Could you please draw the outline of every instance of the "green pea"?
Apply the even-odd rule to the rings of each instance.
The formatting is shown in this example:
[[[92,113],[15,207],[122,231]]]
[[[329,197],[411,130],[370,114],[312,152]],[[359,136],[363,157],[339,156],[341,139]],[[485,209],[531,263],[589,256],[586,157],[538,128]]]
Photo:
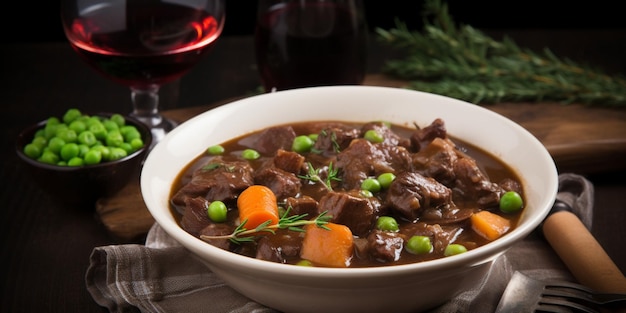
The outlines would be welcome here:
[[[78,146],[79,150],[79,154],[78,157],[80,158],[84,158],[85,154],[89,151],[90,147],[84,144],[80,144],[79,142]]]
[[[389,188],[389,187],[393,181],[396,177],[395,174],[391,173],[383,173],[377,177],[377,179],[380,184],[381,188],[385,189]]]
[[[135,138],[130,141],[130,144],[133,149],[133,151],[136,151],[140,149],[144,146],[144,143],[142,139],[140,138]]]
[[[60,119],[56,117],[49,117],[46,121],[46,126],[51,126],[56,125],[61,123]]]
[[[225,150],[223,146],[219,145],[214,145],[207,148],[207,154],[212,155],[219,155],[223,154]]]
[[[110,149],[109,147],[102,145],[96,145],[90,148],[92,149],[89,150],[95,150],[100,152],[101,159],[102,160],[100,161],[109,159]]]
[[[368,190],[364,190],[362,189],[359,191],[362,196],[366,198],[369,198],[374,196],[372,192]]]
[[[381,190],[381,186],[380,182],[376,179],[372,178],[366,178],[361,184],[361,189],[363,190],[367,190],[373,193],[379,192]]]
[[[77,157],[75,157],[66,162],[68,166],[80,166],[84,165],[84,161],[83,158]]]
[[[317,140],[319,136],[319,134],[311,134],[307,136],[313,140],[313,141],[317,141]]]
[[[68,123],[70,123],[81,116],[82,114],[80,110],[76,108],[69,108],[64,114],[62,118],[64,123],[70,124]]]
[[[38,160],[41,162],[49,164],[56,164],[59,160],[59,159],[58,155],[48,150],[44,151]]]
[[[378,143],[383,142],[384,139],[383,136],[376,131],[374,130],[369,130],[365,132],[364,137],[367,140],[373,143]]]
[[[382,216],[377,219],[376,224],[376,228],[380,230],[387,231],[391,231],[395,232],[399,231],[399,226],[395,218],[388,216]]]
[[[227,213],[228,211],[226,205],[221,201],[213,201],[208,205],[207,212],[208,216],[212,221],[217,222],[223,222],[227,220]]]
[[[102,124],[101,119],[97,116],[91,116],[86,119],[85,122],[88,128],[95,124]]]
[[[98,140],[102,140],[102,141],[106,140],[107,131],[103,124],[100,122],[93,124],[89,126],[89,131],[91,131]]]
[[[429,253],[433,251],[433,246],[431,241],[429,237],[427,236],[415,235],[410,238],[407,242],[405,248],[409,253],[416,254],[425,254]]]
[[[82,120],[76,119],[69,124],[69,129],[73,130],[74,131],[78,134],[82,133],[83,132],[87,129],[87,127],[86,123]]]
[[[42,135],[36,135],[33,139],[31,143],[39,146],[42,148],[46,146],[47,146],[48,140]]]
[[[120,128],[120,132],[123,136],[125,141],[129,142],[136,138],[141,138],[141,135],[137,128],[131,125],[127,125]]]
[[[500,210],[505,213],[514,213],[520,211],[523,207],[524,203],[522,198],[520,194],[514,191],[508,191],[503,194],[500,199],[499,206]]]
[[[130,154],[136,151],[132,146],[131,144],[127,142],[124,142],[120,144],[119,148],[123,149],[128,154]]]
[[[113,121],[108,119],[107,119],[102,122],[102,123],[106,130],[110,132],[111,131],[115,130],[119,131],[119,125]]]
[[[78,144],[72,142],[64,145],[61,149],[59,155],[60,155],[62,160],[67,161],[68,161],[73,158],[78,157],[80,150]]]
[[[46,139],[49,139],[57,135],[57,131],[61,126],[59,125],[63,125],[65,124],[55,123],[57,124],[51,123],[46,123],[45,127],[44,128],[44,135]]]
[[[102,154],[101,150],[95,149],[90,149],[85,155],[84,159],[84,163],[87,165],[91,165],[98,164],[101,162],[102,158]]]
[[[53,137],[49,140],[48,147],[52,153],[53,152],[54,153],[58,155],[61,149],[65,144],[65,142],[62,138],[58,137]]]
[[[298,261],[295,265],[299,266],[312,267],[315,265],[310,261],[305,259],[301,259],[303,260]]]
[[[444,252],[444,256],[448,256],[460,254],[466,252],[467,252],[467,248],[464,246],[460,244],[450,244],[445,248]]]
[[[108,154],[107,161],[112,161],[121,159],[127,156],[128,155],[127,151],[122,148],[118,147],[110,147],[110,153]]]
[[[114,122],[119,126],[117,127],[124,127],[126,122],[124,116],[118,113],[116,113],[111,115],[110,120]]]
[[[300,136],[295,137],[292,144],[292,150],[296,152],[301,153],[309,152],[316,142],[308,136],[304,135],[300,135]]]
[[[25,145],[23,150],[24,154],[33,159],[36,159],[40,157],[42,153],[42,149],[43,150],[41,146],[34,143],[30,143],[26,145]]]
[[[62,139],[67,143],[72,143],[77,141],[77,137],[78,137],[77,133],[75,131],[68,128],[62,128],[57,131],[56,136]]]
[[[259,158],[260,157],[260,153],[257,151],[253,149],[245,149],[242,153],[242,157],[245,159],[250,160],[254,160]]]
[[[119,129],[112,129],[114,130],[110,130],[106,136],[106,137],[105,141],[108,146],[118,147],[124,142],[124,138],[120,132]]]
[[[93,132],[88,130],[85,130],[79,134],[77,139],[78,143],[83,144],[87,146],[92,146],[96,144],[97,140],[97,139]]]

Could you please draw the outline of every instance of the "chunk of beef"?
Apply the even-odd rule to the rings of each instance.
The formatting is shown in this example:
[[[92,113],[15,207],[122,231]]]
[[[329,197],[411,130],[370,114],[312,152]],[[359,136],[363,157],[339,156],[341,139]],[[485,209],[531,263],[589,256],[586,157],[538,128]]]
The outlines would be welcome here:
[[[430,142],[436,138],[440,138],[444,139],[447,138],[447,132],[444,121],[440,118],[436,118],[429,126],[416,130],[410,137],[412,152],[419,152],[423,148],[427,146]]]
[[[364,236],[369,232],[370,228],[375,221],[377,212],[380,204],[374,197],[368,198],[360,196],[358,191],[348,192],[340,192],[330,191],[319,200],[319,212],[327,211],[328,215],[332,216],[331,222],[342,224],[350,228],[353,234],[359,236]]]
[[[455,179],[454,166],[458,158],[457,151],[453,142],[448,139],[436,138],[418,152],[413,155],[413,164],[416,170],[425,176],[433,178],[445,185],[451,187]]]
[[[253,170],[249,163],[245,161],[225,161],[218,157],[211,160],[204,166],[196,170],[192,175],[190,182],[179,189],[172,198],[172,203],[179,206],[184,205],[185,198],[203,197],[211,201],[226,201],[235,199],[243,190],[254,183],[253,174]]]
[[[254,173],[254,180],[256,184],[265,185],[271,189],[279,200],[297,195],[299,193],[301,186],[301,180],[293,173],[288,172],[277,167],[273,159],[269,159],[260,166]]]
[[[387,263],[399,260],[404,244],[405,239],[401,235],[400,233],[377,230],[373,230],[367,237],[368,244],[367,249],[370,256],[379,261]]]
[[[305,157],[295,152],[278,149],[273,160],[275,166],[280,169],[297,175],[301,173],[305,168]]]
[[[286,208],[290,208],[290,215],[299,215],[306,214],[308,219],[314,218],[321,212],[318,212],[318,202],[314,198],[305,195],[300,197],[289,197],[285,199]]]
[[[219,248],[230,251],[232,243],[227,239],[222,239],[212,238],[210,239],[206,238],[202,238],[202,236],[225,236],[233,233],[235,227],[225,223],[210,223],[200,231],[199,236],[205,241]]]
[[[315,151],[319,151],[321,155],[327,156],[336,154],[342,151],[350,145],[351,141],[359,137],[361,133],[359,129],[342,124],[330,124],[319,132],[318,136],[313,148]]]
[[[258,241],[256,257],[258,259],[281,263],[286,263],[291,259],[299,257],[302,242],[303,238],[300,232],[295,232],[282,229],[283,230],[277,230],[275,235],[264,236]]]
[[[409,138],[404,138],[397,134],[383,122],[376,121],[364,124],[361,129],[361,133],[364,134],[369,130],[373,130],[377,132],[383,139],[382,144],[396,146],[401,146],[407,148],[407,149],[411,147],[411,143]]]
[[[367,178],[373,176],[377,176],[384,173],[396,173],[412,169],[412,162],[410,154],[404,147],[374,144],[364,139],[355,139],[347,148],[337,155],[336,167],[338,168],[341,174],[342,183],[345,189],[359,189],[362,181]]]
[[[461,226],[444,226],[437,224],[429,224],[422,222],[418,222],[408,226],[401,231],[408,238],[415,235],[430,237],[434,253],[440,255],[442,254],[447,246],[455,241],[458,236],[462,231]]]
[[[520,194],[522,194],[523,190],[521,183],[517,181],[510,178],[506,178],[501,181],[497,184],[500,186],[504,189],[505,193],[507,191],[514,191]]]
[[[454,192],[454,199],[460,199],[454,201],[465,201],[470,203],[475,202],[479,208],[486,208],[498,205],[501,196],[504,192],[503,188],[497,184],[490,181],[488,177],[480,170],[475,160],[467,158],[460,158],[454,165],[454,170],[456,178],[453,190]]]
[[[184,208],[183,214],[181,220],[181,227],[188,232],[194,236],[198,236],[201,230],[211,223],[211,221],[207,214],[207,210],[209,203],[209,201],[202,197],[195,197],[193,198],[185,198],[184,203],[185,203]]]
[[[404,172],[399,174],[391,184],[386,195],[386,200],[389,205],[391,210],[410,220],[416,220],[420,215],[422,210],[429,208],[437,208],[452,205],[451,190],[434,179],[414,172]]]
[[[457,207],[453,202],[451,205],[444,206],[436,208],[428,208],[423,210],[419,220],[433,224],[448,224],[457,223],[469,219],[476,210],[472,208],[461,208]]]
[[[290,150],[294,139],[296,137],[296,133],[291,126],[274,126],[266,129],[262,131],[253,143],[250,143],[252,148],[263,154],[270,155],[274,154],[279,149]]]

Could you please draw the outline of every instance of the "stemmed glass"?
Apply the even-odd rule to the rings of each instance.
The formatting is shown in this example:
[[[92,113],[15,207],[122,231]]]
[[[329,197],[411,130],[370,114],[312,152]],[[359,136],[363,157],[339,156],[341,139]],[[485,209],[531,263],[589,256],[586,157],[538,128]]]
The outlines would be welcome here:
[[[329,85],[357,85],[362,83],[366,74],[368,33],[362,0],[258,0],[257,19],[255,34],[255,53],[260,76],[266,92],[296,88]]]
[[[151,128],[155,143],[176,126],[175,122],[165,118],[159,112],[159,89],[163,85],[177,80],[197,64],[213,45],[222,32],[225,18],[225,0],[61,0],[61,17],[65,33],[72,47],[82,59],[105,77],[123,85],[130,86],[133,109],[130,115],[137,118]]]

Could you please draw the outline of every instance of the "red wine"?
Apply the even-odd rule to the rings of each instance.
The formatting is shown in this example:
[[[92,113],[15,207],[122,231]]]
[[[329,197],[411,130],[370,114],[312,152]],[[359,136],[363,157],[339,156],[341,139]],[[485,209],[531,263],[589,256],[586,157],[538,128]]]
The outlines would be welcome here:
[[[92,66],[102,74],[122,84],[130,86],[162,85],[180,77],[195,65],[213,45],[221,31],[223,23],[204,11],[189,7],[161,2],[150,2],[135,6],[132,1],[122,1],[120,5],[96,6],[83,10],[84,13],[71,24],[71,28],[66,29],[67,35],[75,51]]]
[[[257,21],[255,40],[257,66],[266,91],[276,88],[278,90],[312,86],[361,84],[365,76],[366,60],[367,29],[363,21],[358,19],[355,12],[342,5],[324,2],[307,2],[305,10],[290,3],[274,6]]]

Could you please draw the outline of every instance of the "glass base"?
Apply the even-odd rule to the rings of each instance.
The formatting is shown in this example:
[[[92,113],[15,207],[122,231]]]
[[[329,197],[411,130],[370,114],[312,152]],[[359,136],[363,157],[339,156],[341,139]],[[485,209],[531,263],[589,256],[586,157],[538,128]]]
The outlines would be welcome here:
[[[143,116],[139,116],[131,113],[130,115],[145,124],[151,131],[152,137],[153,137],[152,142],[150,149],[153,147],[165,137],[165,135],[175,128],[178,124],[178,123],[170,119],[164,117],[160,115]]]

